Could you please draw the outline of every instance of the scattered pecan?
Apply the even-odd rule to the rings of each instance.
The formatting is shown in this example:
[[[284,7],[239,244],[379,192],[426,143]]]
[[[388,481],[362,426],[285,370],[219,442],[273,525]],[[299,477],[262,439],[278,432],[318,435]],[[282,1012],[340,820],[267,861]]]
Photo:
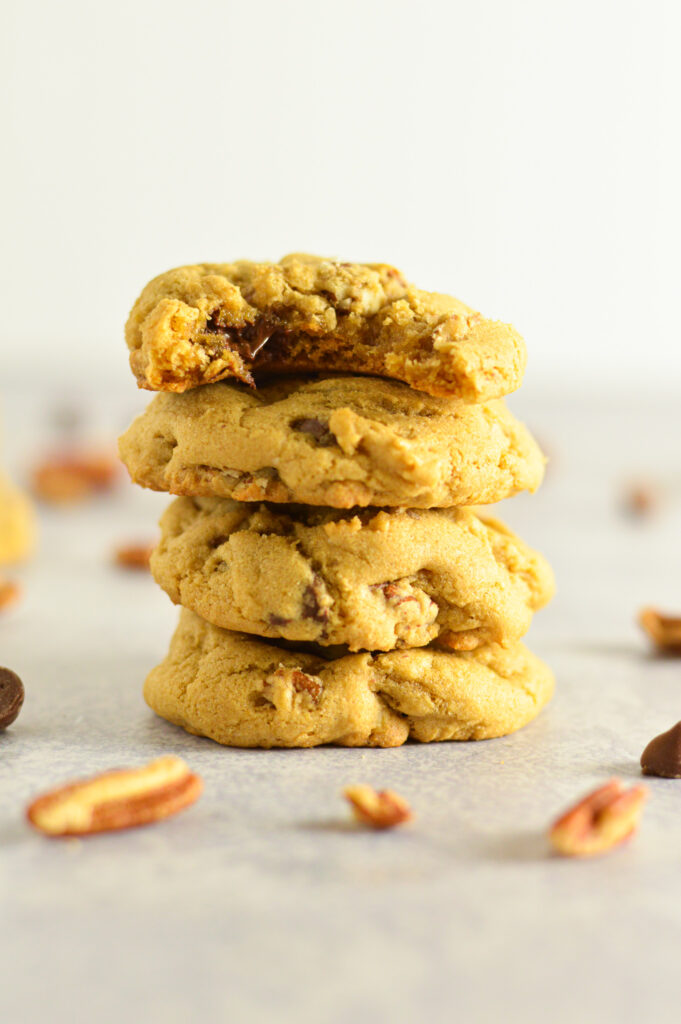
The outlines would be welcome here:
[[[0,579],[0,611],[3,611],[13,606],[19,601],[22,592],[20,585],[12,581]]]
[[[165,756],[137,769],[111,771],[92,778],[64,785],[41,796],[32,802],[27,811],[28,820],[37,829],[50,836],[82,836],[104,831],[119,830],[153,823],[181,811],[195,801],[202,792],[204,782],[180,759],[173,756]]]
[[[76,503],[108,490],[114,485],[119,472],[120,465],[115,455],[107,451],[74,451],[55,453],[45,459],[34,468],[32,475],[33,490],[37,497],[49,503],[61,504]]]
[[[639,623],[654,645],[661,653],[676,654],[681,655],[681,616],[673,616],[665,615],[652,608],[648,607],[640,611],[638,618]]]
[[[620,780],[613,779],[586,796],[566,812],[554,823],[549,832],[549,840],[556,851],[565,856],[590,856],[606,852],[630,838],[637,828],[643,805],[647,797],[647,788],[639,784],[626,790]]]
[[[396,793],[390,790],[377,791],[370,786],[361,784],[344,788],[343,794],[350,804],[358,822],[376,829],[389,829],[412,819],[412,813],[409,805],[406,800]]]
[[[625,486],[622,496],[622,504],[625,512],[635,518],[646,518],[657,511],[661,503],[661,490],[651,482],[642,480],[631,482]]]
[[[131,544],[119,546],[116,550],[114,556],[115,564],[123,568],[148,571],[150,567],[150,558],[155,546],[151,544]]]

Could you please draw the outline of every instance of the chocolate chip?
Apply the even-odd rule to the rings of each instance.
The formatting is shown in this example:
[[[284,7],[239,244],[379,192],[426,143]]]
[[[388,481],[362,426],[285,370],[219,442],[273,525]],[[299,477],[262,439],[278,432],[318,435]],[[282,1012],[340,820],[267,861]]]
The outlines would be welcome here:
[[[303,618],[312,619],[315,621],[322,623],[327,621],[329,616],[328,610],[322,608],[319,599],[322,582],[320,577],[316,575],[313,580],[312,584],[307,585],[303,594],[302,605]]]
[[[292,620],[284,617],[279,616],[275,614],[270,614],[268,620],[269,625],[276,626],[284,626],[290,624]]]
[[[336,444],[336,440],[335,436],[329,429],[327,424],[315,418],[303,418],[295,420],[291,424],[291,428],[296,431],[309,435],[315,439],[319,446],[324,447]]]
[[[219,310],[215,310],[204,328],[204,334],[217,335],[224,339],[224,346],[228,345],[239,353],[242,358],[253,360],[258,353],[266,344],[278,328],[276,322],[265,317],[259,318],[255,323],[246,325],[238,328],[229,326],[222,322]]]
[[[681,722],[678,722],[674,727],[654,738],[646,747],[641,757],[641,766],[644,774],[668,778],[681,778]]]
[[[19,715],[24,699],[24,689],[21,679],[12,671],[6,668],[0,667],[0,730],[4,729],[13,723]]]

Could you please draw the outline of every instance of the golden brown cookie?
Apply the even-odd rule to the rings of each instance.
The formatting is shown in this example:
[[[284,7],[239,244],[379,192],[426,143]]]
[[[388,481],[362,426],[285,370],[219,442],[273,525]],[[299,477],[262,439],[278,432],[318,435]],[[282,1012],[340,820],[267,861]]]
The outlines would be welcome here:
[[[147,678],[144,691],[146,701],[157,714],[192,733],[207,736],[225,745],[247,747],[307,747],[332,743],[347,746],[398,746],[410,738],[424,742],[491,738],[511,733],[531,721],[551,697],[554,683],[551,671],[519,642],[508,647],[490,645],[463,654],[423,648],[377,654],[341,654],[327,661],[316,653],[289,650],[211,625],[184,609],[167,657]]]
[[[30,556],[34,550],[36,534],[35,514],[31,503],[27,496],[7,478],[0,474],[0,564],[9,564],[19,562]]]
[[[131,366],[141,388],[180,392],[228,377],[253,384],[255,375],[315,371],[359,372],[398,379],[430,394],[482,401],[503,396],[520,386],[527,357],[522,339],[511,326],[486,319],[455,298],[416,289],[395,268],[381,264],[348,263],[295,253],[276,263],[242,261],[223,264],[202,264],[177,268],[155,278],[145,288],[131,311],[126,328]]]
[[[343,644],[352,651],[424,646],[434,640],[441,647],[467,651],[486,643],[518,640],[529,627],[532,614],[551,598],[554,578],[546,561],[496,520],[482,521],[466,509],[376,511],[371,509],[346,512],[302,506],[252,505],[225,499],[184,497],[173,502],[161,518],[162,537],[150,560],[154,577],[175,603],[190,608],[213,625],[268,637],[330,645]]]
[[[179,394],[159,394],[122,437],[118,448],[134,482],[152,489],[187,495],[231,497],[240,501],[291,502],[340,508],[371,505],[384,506],[439,507],[492,503],[525,489],[536,490],[544,474],[544,458],[531,436],[500,401],[476,406],[427,395],[396,382],[362,377],[341,376],[318,379],[284,377],[254,391],[245,386],[222,382]]]

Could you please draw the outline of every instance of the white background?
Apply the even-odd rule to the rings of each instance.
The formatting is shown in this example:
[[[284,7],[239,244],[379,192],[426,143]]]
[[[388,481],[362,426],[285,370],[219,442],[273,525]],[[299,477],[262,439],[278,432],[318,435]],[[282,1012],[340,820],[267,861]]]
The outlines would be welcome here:
[[[201,260],[276,258],[294,249],[397,264],[421,287],[452,292],[492,316],[512,321],[527,338],[531,356],[527,384],[531,392],[569,385],[575,392],[675,388],[681,381],[681,347],[676,317],[681,229],[679,124],[681,5],[675,0],[551,3],[546,0],[423,2],[271,2],[121,0],[106,5],[76,0],[31,3],[5,0],[0,65],[3,87],[1,371],[5,379],[37,377],[130,387],[121,326],[134,299],[148,278],[174,265]]]

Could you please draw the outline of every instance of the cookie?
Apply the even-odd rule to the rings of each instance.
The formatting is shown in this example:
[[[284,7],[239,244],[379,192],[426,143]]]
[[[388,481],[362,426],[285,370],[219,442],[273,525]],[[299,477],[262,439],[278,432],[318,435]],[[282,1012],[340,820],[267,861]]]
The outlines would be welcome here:
[[[477,402],[500,397],[520,387],[527,357],[522,339],[511,326],[486,319],[455,298],[416,289],[395,268],[380,264],[343,263],[314,256],[294,254],[277,263],[241,262],[185,266],[160,275],[147,285],[131,311],[126,328],[131,367],[139,385],[147,389],[180,392],[228,377],[254,384],[254,375],[315,371],[360,372],[397,379],[429,394],[462,398]]]
[[[481,521],[467,509],[378,511],[374,509],[346,512],[300,506],[252,505],[224,499],[183,497],[172,503],[161,519],[162,538],[150,561],[154,577],[175,603],[190,608],[213,625],[268,637],[330,645],[344,644],[352,651],[420,647],[430,643],[456,650],[470,650],[487,643],[516,640],[528,630],[533,613],[551,598],[554,578],[546,561],[495,520]]]
[[[32,553],[35,546],[36,525],[33,507],[28,497],[7,478],[0,474],[0,564],[10,564],[24,560]]]
[[[542,480],[545,460],[531,436],[500,401],[475,406],[427,395],[400,383],[365,377],[338,376],[321,379],[282,377],[254,391],[245,386],[222,382],[179,394],[159,394],[122,437],[118,448],[134,482],[150,488],[183,495],[231,497],[240,501],[291,502],[340,508],[368,506],[442,507],[492,503],[524,489],[535,490]]]
[[[515,731],[532,720],[551,697],[554,680],[548,668],[519,642],[510,646],[489,645],[472,652],[448,652],[426,648],[385,653],[341,653],[327,661],[316,652],[292,651],[211,625],[184,608],[166,659],[147,676],[144,693],[147,703],[160,716],[194,734],[207,736],[225,745],[247,747],[308,747],[332,743],[347,746],[398,746],[410,738],[424,742],[492,738]]]

